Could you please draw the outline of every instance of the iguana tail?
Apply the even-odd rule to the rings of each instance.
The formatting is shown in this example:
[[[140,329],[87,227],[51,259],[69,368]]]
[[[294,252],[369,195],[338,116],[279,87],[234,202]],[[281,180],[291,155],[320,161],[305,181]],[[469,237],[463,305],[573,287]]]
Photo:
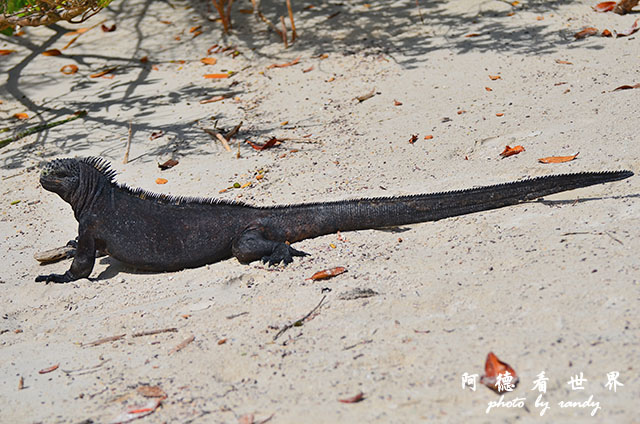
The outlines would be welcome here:
[[[279,235],[284,239],[291,242],[335,232],[387,227],[430,221],[513,205],[555,193],[593,185],[625,179],[633,175],[632,171],[604,171],[545,176],[514,182],[456,191],[395,197],[369,198],[330,202],[302,204],[278,207],[274,219],[281,220],[280,226],[286,234]]]

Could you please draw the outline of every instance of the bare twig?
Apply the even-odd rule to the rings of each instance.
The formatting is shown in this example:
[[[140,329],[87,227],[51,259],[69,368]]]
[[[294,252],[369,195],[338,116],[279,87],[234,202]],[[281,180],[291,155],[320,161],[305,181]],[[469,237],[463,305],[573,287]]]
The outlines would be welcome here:
[[[225,149],[229,152],[231,152],[231,149],[226,139],[217,131],[211,129],[205,128],[203,128],[203,131],[220,141]]]
[[[278,338],[288,330],[293,327],[303,325],[304,321],[311,316],[314,312],[320,308],[326,298],[326,294],[317,305],[308,313],[303,317],[295,321],[284,326],[274,337],[274,342]]]
[[[186,339],[179,344],[170,351],[169,354],[170,355],[179,351],[186,347],[189,344],[195,340],[195,337],[196,336],[192,335]]]
[[[139,337],[153,335],[169,332],[177,332],[178,330],[177,328],[173,327],[174,328],[169,328],[153,330],[135,333],[131,336],[134,337]]]
[[[267,18],[263,15],[261,11],[257,11],[257,14],[263,22],[264,22],[275,32],[282,37],[283,37],[283,35],[281,31]]]
[[[129,124],[128,136],[125,153],[123,160],[123,164],[127,164],[128,162],[132,137],[132,121],[130,121]]]
[[[294,42],[297,37],[297,34],[294,19],[291,3],[291,0],[286,0],[287,7],[292,30],[292,43]]]
[[[243,123],[242,121],[238,124],[224,136],[227,141],[229,141],[237,134]]]
[[[285,48],[288,48],[288,41],[287,28],[286,28],[284,16],[281,16],[280,18],[282,29],[281,33],[283,40]]]
[[[226,317],[226,319],[230,319],[229,320],[245,315],[249,314],[249,312],[240,312],[242,313],[233,314]]]
[[[422,24],[424,24],[424,21],[420,6],[419,5],[418,0],[415,0],[415,2],[420,18]]]
[[[86,344],[83,344],[83,346],[91,346],[91,347],[114,341],[116,341],[123,338],[127,334],[120,334],[122,335],[117,335],[103,338]]]

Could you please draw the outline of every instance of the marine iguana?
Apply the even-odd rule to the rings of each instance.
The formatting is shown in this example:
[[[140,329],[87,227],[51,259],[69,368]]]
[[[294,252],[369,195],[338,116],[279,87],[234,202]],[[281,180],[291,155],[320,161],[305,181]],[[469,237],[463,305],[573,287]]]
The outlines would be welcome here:
[[[74,159],[59,159],[46,163],[39,180],[44,188],[57,194],[70,205],[79,224],[76,253],[69,270],[63,274],[38,275],[36,281],[63,283],[90,276],[98,250],[136,269],[150,271],[172,271],[200,266],[233,257],[245,264],[260,259],[270,265],[292,263],[293,257],[308,255],[288,245],[298,241],[336,232],[397,226],[439,219],[512,205],[562,191],[628,178],[634,174],[630,171],[590,172],[547,176],[508,183],[456,191],[395,197],[371,198],[263,207],[211,198],[181,197],[152,193],[115,182],[115,173],[106,160],[94,157]]]

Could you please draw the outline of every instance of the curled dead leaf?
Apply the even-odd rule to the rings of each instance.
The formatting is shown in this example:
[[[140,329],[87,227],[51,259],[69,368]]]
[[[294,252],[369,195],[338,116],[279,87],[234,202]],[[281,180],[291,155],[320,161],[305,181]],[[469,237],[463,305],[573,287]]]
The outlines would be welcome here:
[[[510,383],[514,388],[518,384],[519,378],[516,373],[510,365],[499,360],[497,356],[492,352],[489,352],[485,364],[485,375],[481,376],[480,382],[498,393],[504,392],[506,390],[499,390],[498,379],[498,375],[507,376],[513,377]]]
[[[342,399],[338,399],[339,402],[348,404],[360,402],[360,401],[364,400],[364,394],[365,393],[361,392],[351,397]]]
[[[203,64],[208,65],[214,65],[217,63],[217,59],[212,57],[205,57],[200,60]]]
[[[561,163],[568,162],[573,160],[577,157],[579,153],[574,154],[576,155],[566,156],[555,156],[542,158],[538,159],[539,162],[548,164],[549,163]]]
[[[615,7],[617,2],[613,1],[605,1],[607,2],[602,2],[592,7],[594,11],[602,13],[612,11]]]
[[[314,281],[319,280],[328,279],[336,276],[346,272],[347,271],[345,267],[334,267],[336,268],[327,269],[314,273],[309,279]]]
[[[639,24],[638,26],[639,21],[640,20],[636,19],[632,26],[628,29],[623,31],[617,32],[617,37],[625,36],[629,36],[631,35],[640,29]]]
[[[161,178],[157,178],[155,182],[160,185],[162,184],[166,184],[168,181],[167,179]]]
[[[116,67],[111,67],[104,70],[91,75],[90,74],[90,78],[97,78],[105,76],[111,73],[117,69],[117,65]],[[110,77],[113,78],[113,76]]]
[[[418,134],[414,134],[410,137],[409,142],[410,144],[414,144],[417,140],[418,138]]]
[[[497,80],[501,79],[501,76],[499,75],[489,75],[489,78],[492,80]]]
[[[524,151],[525,151],[524,147],[520,145],[514,147],[510,147],[508,144],[500,155],[504,158],[518,154]]]
[[[598,29],[593,27],[588,27],[574,34],[575,39],[581,39],[598,34]]]
[[[78,70],[78,66],[74,64],[70,64],[63,66],[60,70],[60,72],[66,75],[70,75],[75,74]]]
[[[488,87],[485,87],[485,89],[488,93],[489,92],[493,91],[492,88]]]
[[[43,52],[42,55],[47,56],[59,56],[62,54],[60,50],[56,49],[51,49]]]
[[[630,89],[640,88],[640,83],[633,85],[623,85],[616,88],[613,91],[627,90]]]
[[[104,24],[101,25],[101,28],[103,32],[112,32],[116,30],[116,25],[115,23],[111,26],[107,26]]]
[[[174,159],[170,159],[161,164],[158,164],[158,167],[162,170],[166,170],[178,165],[179,161],[178,161]]]
[[[613,34],[612,34],[610,30],[606,29],[604,29],[601,34],[602,37],[612,37]]]
[[[40,370],[37,372],[40,374],[44,374],[49,373],[58,369],[59,365],[60,364],[57,364]]]

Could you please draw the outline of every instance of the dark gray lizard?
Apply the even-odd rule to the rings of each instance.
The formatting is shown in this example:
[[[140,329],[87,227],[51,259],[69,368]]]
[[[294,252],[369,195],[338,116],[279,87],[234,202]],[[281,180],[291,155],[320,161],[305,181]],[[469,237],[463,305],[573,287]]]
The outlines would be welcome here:
[[[288,245],[302,240],[336,232],[397,226],[439,219],[512,205],[562,191],[628,178],[634,174],[629,171],[590,172],[541,177],[503,184],[450,192],[381,198],[373,198],[264,207],[215,199],[180,197],[152,193],[115,183],[115,173],[107,162],[99,158],[91,157],[79,159],[62,159],[49,162],[41,172],[40,182],[45,189],[56,193],[71,206],[79,224],[76,253],[70,268],[65,274],[39,275],[35,281],[67,282],[90,276],[98,250],[136,269],[151,271],[171,271],[201,266],[235,256],[242,264],[261,259],[271,265],[292,262],[293,257],[307,254]]]

